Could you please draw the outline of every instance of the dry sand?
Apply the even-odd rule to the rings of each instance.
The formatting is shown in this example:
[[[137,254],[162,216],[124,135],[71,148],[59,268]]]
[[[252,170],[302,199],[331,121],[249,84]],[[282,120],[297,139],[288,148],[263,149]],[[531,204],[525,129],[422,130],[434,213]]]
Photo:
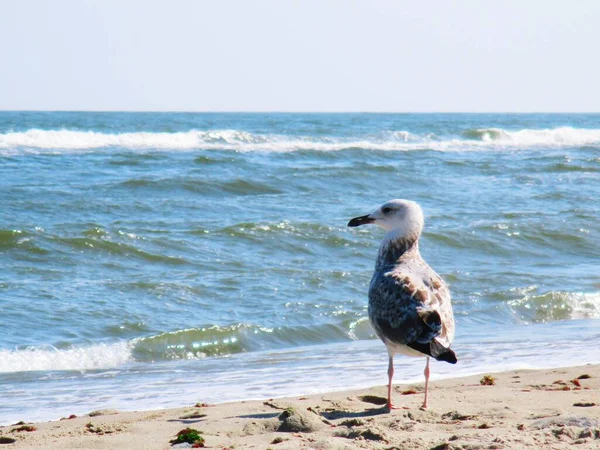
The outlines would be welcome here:
[[[423,384],[395,386],[395,403],[406,407],[389,413],[379,405],[386,393],[385,385],[359,391],[351,391],[292,398],[187,407],[169,410],[134,412],[106,411],[102,414],[28,425],[35,427],[35,431],[16,431],[21,425],[0,427],[0,440],[16,439],[14,443],[0,446],[9,449],[171,449],[169,442],[183,428],[190,427],[201,431],[207,448],[228,449],[447,449],[600,449],[600,364],[579,367],[534,371],[517,371],[493,374],[495,385],[480,385],[481,376],[431,382],[430,409],[421,410]]]

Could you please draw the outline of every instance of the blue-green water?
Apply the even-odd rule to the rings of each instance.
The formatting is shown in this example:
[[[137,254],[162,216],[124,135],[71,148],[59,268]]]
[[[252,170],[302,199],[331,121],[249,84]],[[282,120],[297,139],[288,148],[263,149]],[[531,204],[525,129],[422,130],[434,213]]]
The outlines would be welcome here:
[[[0,393],[0,424],[17,420],[50,419],[100,408],[140,409],[296,394],[386,383],[387,355],[366,321],[367,289],[382,232],[374,228],[348,229],[348,218],[367,213],[391,197],[418,200],[427,215],[421,249],[424,258],[450,283],[457,322],[457,366],[433,364],[434,378],[520,367],[543,367],[600,362],[600,146],[600,115],[420,114],[241,114],[4,112],[0,114]],[[398,357],[396,380],[420,381],[423,361]]]

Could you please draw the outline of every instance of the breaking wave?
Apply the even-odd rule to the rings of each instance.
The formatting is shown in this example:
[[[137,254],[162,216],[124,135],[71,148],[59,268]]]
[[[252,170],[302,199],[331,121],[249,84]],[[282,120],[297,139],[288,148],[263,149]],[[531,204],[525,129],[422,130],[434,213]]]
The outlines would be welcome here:
[[[268,328],[255,325],[237,324],[226,326],[210,326],[172,331],[115,343],[73,347],[62,349],[49,345],[8,350],[0,350],[0,373],[35,371],[69,371],[107,369],[119,367],[127,363],[167,360],[199,359],[212,356],[226,356],[232,354],[298,346],[374,338],[374,333],[366,318],[355,319],[336,324],[327,324],[311,327],[304,326]]]
[[[209,131],[193,130],[182,132],[134,132],[113,134],[89,131],[31,129],[26,131],[0,134],[0,148],[3,154],[26,152],[47,153],[79,152],[107,148],[119,148],[135,150],[221,150],[283,152],[307,150],[320,151],[335,151],[353,149],[406,151],[417,150],[455,151],[483,149],[600,146],[600,129],[587,129],[567,127],[551,129],[526,129],[511,131],[495,128],[473,129],[463,131],[458,135],[440,136],[430,133],[420,135],[404,131],[387,132],[378,134],[343,138],[327,136],[298,136],[252,133],[239,130],[219,130]]]
[[[115,368],[128,363],[193,359],[201,359],[206,357],[225,356],[234,354],[355,340],[376,339],[375,334],[366,316],[339,322],[310,326],[277,327],[271,328],[241,323],[225,326],[216,325],[171,331],[115,343],[90,345],[59,349],[49,345],[8,350],[0,350],[0,373],[34,371],[72,371],[106,369]],[[529,295],[508,302],[510,309],[527,322],[549,322],[573,319],[587,319],[600,318],[600,293],[552,292]]]
[[[133,354],[136,360],[142,361],[172,359],[193,359],[211,356],[221,356],[239,353],[335,342],[374,338],[374,333],[364,318],[353,321],[349,320],[338,324],[325,324],[311,327],[303,326],[270,328],[244,324],[236,324],[228,326],[213,326],[180,330],[163,333],[153,336],[136,339],[133,346]]]
[[[55,371],[104,369],[119,366],[131,360],[131,346],[124,342],[109,344],[101,344],[61,349],[48,345],[40,347],[28,347],[24,349],[8,350],[0,350],[0,373],[32,371]]]
[[[552,129],[526,129],[515,131],[509,131],[497,128],[490,128],[466,130],[462,133],[465,138],[492,144],[499,144],[525,146],[575,147],[586,146],[591,146],[600,144],[600,129],[586,129],[567,127],[559,127]]]
[[[600,319],[600,293],[584,293],[552,291],[546,293],[534,295],[526,295],[522,298],[508,302],[512,309],[524,320],[534,322],[549,322],[561,320]]]

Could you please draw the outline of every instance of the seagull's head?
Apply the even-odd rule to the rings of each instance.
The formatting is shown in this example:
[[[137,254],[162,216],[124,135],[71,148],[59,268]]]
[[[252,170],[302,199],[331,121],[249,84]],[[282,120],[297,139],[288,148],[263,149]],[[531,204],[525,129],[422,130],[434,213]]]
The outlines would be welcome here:
[[[382,205],[370,214],[353,218],[348,223],[348,227],[355,227],[367,224],[375,224],[388,231],[395,231],[399,237],[406,238],[413,237],[417,239],[420,235],[424,225],[424,216],[421,208],[418,203],[409,200],[399,199],[393,199]]]

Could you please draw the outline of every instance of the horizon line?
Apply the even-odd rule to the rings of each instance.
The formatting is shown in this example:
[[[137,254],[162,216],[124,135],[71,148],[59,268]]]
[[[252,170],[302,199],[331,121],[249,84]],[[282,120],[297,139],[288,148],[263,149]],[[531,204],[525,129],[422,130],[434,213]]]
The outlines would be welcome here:
[[[4,109],[0,108],[0,113],[20,112],[65,113],[171,113],[194,114],[600,114],[600,111],[577,111],[573,110],[557,111],[490,111],[437,111],[433,110],[429,111],[379,111],[357,110],[330,110],[326,111],[300,110],[295,111],[291,110],[217,110],[147,110],[125,109],[120,110],[114,109]]]

